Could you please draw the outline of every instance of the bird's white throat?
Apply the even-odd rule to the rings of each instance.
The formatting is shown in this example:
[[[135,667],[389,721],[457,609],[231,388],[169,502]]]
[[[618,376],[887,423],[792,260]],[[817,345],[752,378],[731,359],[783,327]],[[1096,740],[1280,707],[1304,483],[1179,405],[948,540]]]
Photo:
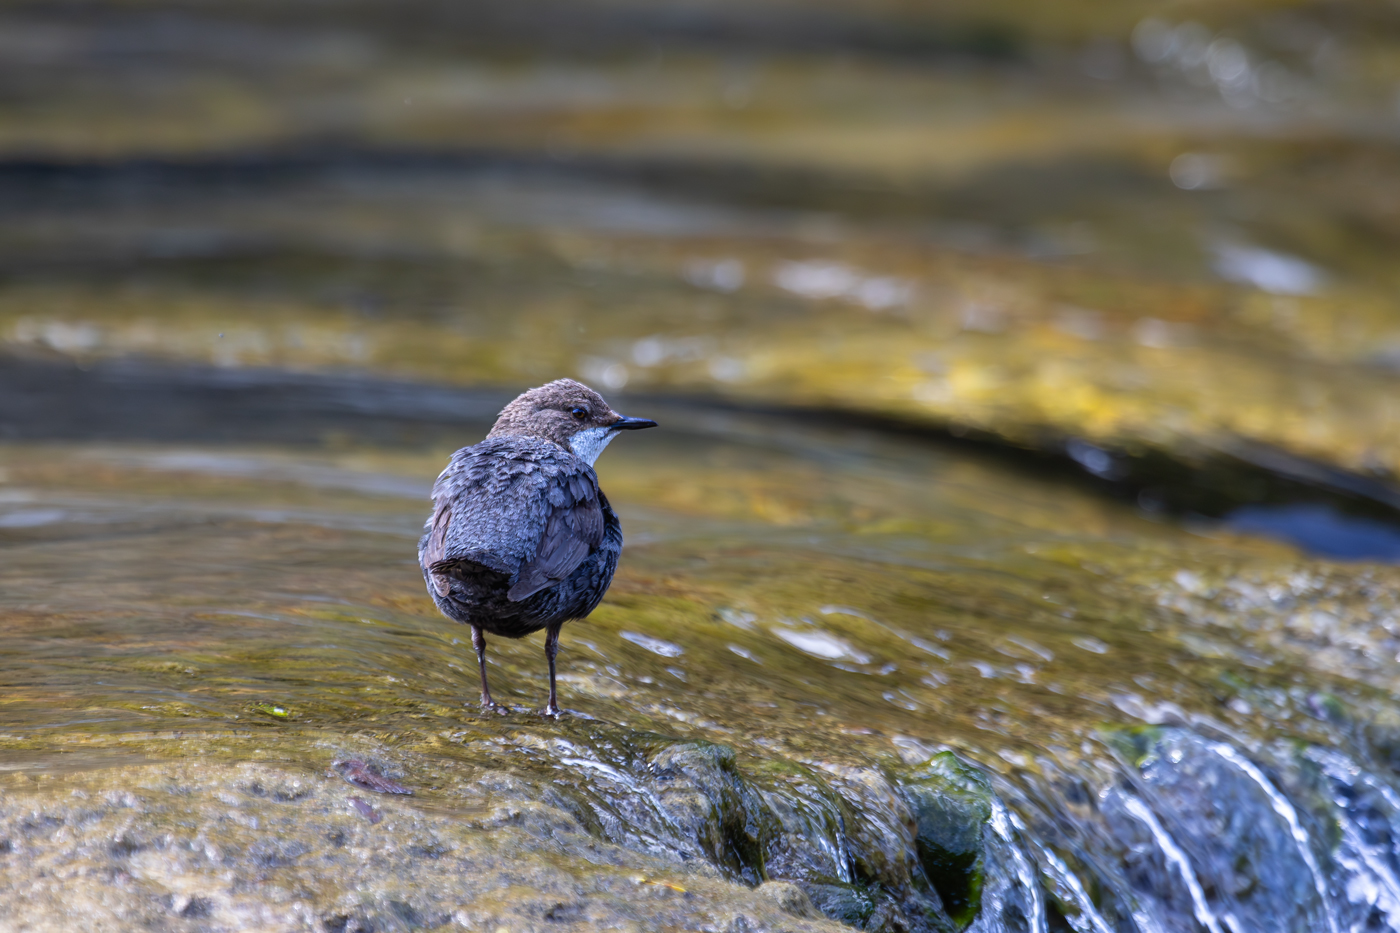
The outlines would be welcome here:
[[[618,433],[608,427],[592,427],[581,430],[569,439],[569,447],[576,456],[593,466],[597,458],[608,444]]]

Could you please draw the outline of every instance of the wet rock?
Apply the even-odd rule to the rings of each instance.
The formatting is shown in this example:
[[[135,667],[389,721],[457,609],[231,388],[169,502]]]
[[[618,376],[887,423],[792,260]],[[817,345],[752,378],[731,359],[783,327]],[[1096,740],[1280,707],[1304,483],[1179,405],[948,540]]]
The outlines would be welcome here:
[[[817,773],[796,763],[774,759],[761,759],[746,770],[746,774],[772,818],[771,830],[767,835],[764,862],[766,877],[820,884],[849,884],[853,879],[852,858],[847,838],[846,804]]]
[[[127,857],[146,848],[146,844],[124,833],[112,843],[109,850],[114,857],[121,858]]]
[[[821,916],[802,887],[794,883],[786,881],[768,881],[758,886],[757,892],[770,900],[787,913],[803,919],[817,919]]]
[[[186,762],[67,775],[30,786],[10,784],[0,799],[0,838],[8,838],[39,808],[68,824],[71,834],[62,845],[32,849],[25,860],[9,860],[0,882],[0,902],[10,916],[22,916],[35,933],[67,933],[78,915],[86,928],[165,928],[173,920],[192,921],[217,929],[307,929],[388,933],[446,928],[535,929],[554,927],[725,929],[815,932],[836,927],[792,907],[798,900],[719,879],[712,869],[640,855],[578,831],[554,833],[544,846],[526,826],[486,827],[443,799],[419,810],[396,798],[385,798],[383,822],[371,828],[342,803],[343,786],[336,779],[269,766]],[[133,799],[139,812],[111,810],[82,822],[71,819],[79,802],[119,789]],[[267,787],[299,780],[311,793],[292,803],[241,794],[251,779]],[[121,856],[122,873],[110,875],[113,839],[132,841]],[[671,759],[679,770],[691,769],[683,752]],[[431,858],[419,854],[427,840],[437,840]]]
[[[548,908],[543,915],[544,920],[554,923],[572,923],[583,919],[586,915],[586,905],[576,902],[571,903],[561,902]]]
[[[853,884],[833,884],[805,883],[800,886],[815,908],[824,916],[840,923],[860,929],[869,929],[868,925],[876,909],[876,896],[862,886]]]
[[[1391,771],[1400,774],[1400,724],[1390,721],[1382,721],[1366,724],[1366,737],[1378,760]]]
[[[687,743],[664,746],[650,757],[651,777],[658,798],[671,821],[696,844],[705,858],[731,876],[755,886],[766,877],[765,854],[778,823],[760,796],[751,789],[737,770],[733,748],[709,743]]]
[[[177,916],[187,919],[203,919],[210,916],[214,908],[214,904],[211,899],[195,895],[176,895],[171,897],[171,912]]]
[[[852,857],[853,885],[808,891],[825,914],[826,904],[848,916],[850,911],[867,911],[859,925],[870,931],[898,930],[937,933],[954,929],[936,892],[924,874],[915,845],[917,822],[907,803],[889,777],[880,768],[835,768],[833,784],[845,802],[848,845]]]
[[[902,777],[900,791],[914,817],[916,825],[915,845],[924,875],[937,892],[948,915],[960,929],[970,924],[979,912],[985,867],[983,860],[983,835],[992,811],[992,789],[980,772],[961,761],[951,752],[942,752]]]
[[[307,845],[296,840],[278,839],[264,839],[253,844],[248,851],[253,864],[261,868],[270,869],[284,868],[293,864],[310,850]]]
[[[376,928],[372,919],[362,912],[358,912],[354,914],[335,914],[322,918],[321,923],[324,933],[375,933]]]

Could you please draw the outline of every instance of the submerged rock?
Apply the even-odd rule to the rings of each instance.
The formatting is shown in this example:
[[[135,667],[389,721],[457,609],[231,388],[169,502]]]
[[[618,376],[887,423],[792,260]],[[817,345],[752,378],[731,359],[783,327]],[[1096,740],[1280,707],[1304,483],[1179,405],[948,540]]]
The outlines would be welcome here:
[[[817,911],[807,893],[799,885],[785,881],[766,881],[757,888],[757,893],[769,899],[788,913],[803,919],[818,919],[821,915]]]
[[[725,437],[683,434],[612,470],[607,481],[636,531],[610,599],[563,638],[560,720],[534,715],[544,685],[536,643],[493,640],[489,657],[508,716],[480,713],[470,636],[436,616],[407,564],[422,516],[412,476],[431,476],[437,454],[10,446],[0,451],[0,677],[7,685],[0,718],[0,861],[0,905],[59,931],[85,912],[123,922],[357,930],[601,927],[797,930],[835,922],[874,933],[1106,933],[1154,924],[1322,929],[1400,923],[1391,667],[1394,569],[1311,565],[1282,549],[1175,528],[1069,488],[958,458],[922,443],[727,415]]]
[[[705,859],[738,880],[754,886],[771,876],[765,866],[765,854],[777,822],[760,797],[751,790],[737,772],[734,749],[709,743],[683,743],[664,746],[650,757],[651,779],[658,801],[672,824],[696,843]]]
[[[369,821],[351,805],[344,784],[323,775],[279,765],[230,765],[192,761],[7,779],[0,797],[0,838],[6,841],[0,891],[5,914],[37,933],[82,929],[179,928],[180,920],[198,920],[202,929],[405,931],[419,929],[618,929],[644,931],[658,928],[835,931],[835,925],[818,922],[799,892],[778,887],[752,891],[703,869],[648,857],[601,841],[564,813],[526,800],[512,800],[485,789],[461,788],[472,802],[422,808],[403,798],[375,798],[383,821]]]
[[[979,913],[986,866],[983,857],[983,836],[992,815],[993,790],[982,773],[960,761],[950,752],[943,752],[904,776],[900,784],[900,792],[908,803],[916,822],[916,848],[924,874],[937,892],[948,915],[961,930],[970,924]]]

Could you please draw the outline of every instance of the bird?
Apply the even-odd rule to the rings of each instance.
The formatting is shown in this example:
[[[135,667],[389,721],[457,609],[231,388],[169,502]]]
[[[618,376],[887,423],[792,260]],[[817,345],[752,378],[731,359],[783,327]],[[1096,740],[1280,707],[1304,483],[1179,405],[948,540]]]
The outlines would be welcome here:
[[[470,626],[480,672],[482,707],[493,712],[509,711],[493,701],[487,680],[485,634],[517,639],[544,628],[550,690],[544,715],[557,718],[556,659],[560,629],[565,622],[586,617],[596,608],[611,583],[623,545],[620,521],[600,488],[593,464],[606,446],[623,431],[656,427],[655,420],[618,415],[598,392],[573,379],[559,379],[526,391],[504,407],[484,441],[454,452],[432,488],[433,507],[419,544],[419,561],[430,597],[445,617]]]

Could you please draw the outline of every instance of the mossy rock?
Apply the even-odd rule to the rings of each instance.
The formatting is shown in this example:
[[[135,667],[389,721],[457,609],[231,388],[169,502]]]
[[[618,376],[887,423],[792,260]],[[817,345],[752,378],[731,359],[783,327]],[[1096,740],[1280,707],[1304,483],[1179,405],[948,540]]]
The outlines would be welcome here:
[[[704,858],[737,880],[754,886],[766,879],[764,855],[778,824],[759,794],[749,787],[736,767],[735,751],[728,746],[705,742],[686,742],[664,745],[650,756],[651,776],[658,797],[668,817],[697,844]]]
[[[798,885],[804,890],[814,906],[827,918],[858,929],[867,929],[867,924],[875,914],[879,892],[858,884],[804,883]]]
[[[744,776],[749,786],[756,790],[774,821],[773,832],[768,836],[764,859],[767,878],[822,884],[845,884],[852,880],[850,845],[847,836],[846,804],[827,782],[810,769],[793,762],[777,759],[760,759],[746,764]]]
[[[993,792],[985,777],[977,770],[965,764],[949,751],[937,755],[907,773],[901,782],[901,792],[917,823],[915,843],[920,864],[929,882],[942,900],[944,911],[959,929],[967,928],[980,911],[983,880],[983,826],[991,816]]]
[[[1100,738],[1120,755],[1135,766],[1141,768],[1155,752],[1164,731],[1158,726],[1128,726],[1106,725],[1100,729]]]
[[[835,884],[801,883],[801,887],[815,907],[827,918],[869,933],[947,933],[949,928],[947,919],[932,901],[916,895],[902,898],[878,884]]]

